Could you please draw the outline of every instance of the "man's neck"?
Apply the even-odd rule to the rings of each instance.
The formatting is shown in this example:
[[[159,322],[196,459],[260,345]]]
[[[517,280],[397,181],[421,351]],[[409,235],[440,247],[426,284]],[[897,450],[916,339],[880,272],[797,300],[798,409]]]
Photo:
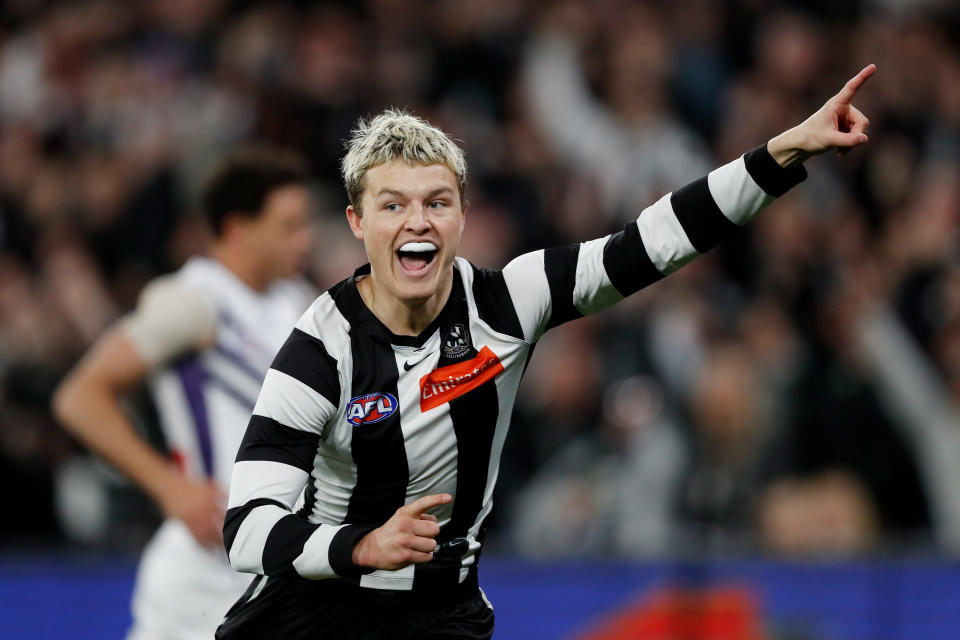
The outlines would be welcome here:
[[[214,244],[209,251],[209,255],[220,263],[251,289],[258,292],[264,291],[268,287],[269,282],[252,261],[238,251],[222,244]]]
[[[453,270],[451,266],[449,275],[441,285],[435,295],[425,300],[412,304],[401,300],[392,295],[383,287],[378,285],[373,274],[358,279],[356,285],[363,301],[370,310],[392,333],[399,335],[416,336],[425,330],[438,316],[449,298],[452,287]]]

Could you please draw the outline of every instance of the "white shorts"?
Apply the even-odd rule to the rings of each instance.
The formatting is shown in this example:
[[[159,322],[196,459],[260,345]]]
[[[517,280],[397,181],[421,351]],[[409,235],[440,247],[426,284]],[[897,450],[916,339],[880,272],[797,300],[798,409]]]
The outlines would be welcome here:
[[[176,520],[168,519],[163,523],[145,549],[140,561],[132,601],[133,625],[126,640],[210,640],[227,611],[242,594],[254,576],[236,572],[230,567],[223,547],[207,548],[198,544],[184,524]]]

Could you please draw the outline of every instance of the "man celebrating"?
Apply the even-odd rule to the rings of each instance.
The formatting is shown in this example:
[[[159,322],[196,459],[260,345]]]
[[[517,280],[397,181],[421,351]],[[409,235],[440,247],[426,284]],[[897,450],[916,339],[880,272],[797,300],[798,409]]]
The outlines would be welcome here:
[[[234,467],[223,538],[232,564],[238,570],[260,574],[221,624],[217,638],[381,638],[490,638],[494,615],[477,582],[477,566],[500,457],[520,379],[534,343],[551,327],[605,308],[690,262],[805,177],[804,160],[833,148],[842,153],[866,141],[867,120],[850,101],[876,67],[865,68],[809,119],[703,178],[659,199],[619,233],[580,244],[537,251],[518,257],[501,271],[478,268],[457,256],[465,217],[466,166],[462,151],[442,132],[410,114],[387,111],[356,128],[341,166],[350,203],[345,212],[354,235],[364,242],[370,263],[320,297],[301,318],[268,372]]]
[[[306,172],[297,159],[269,149],[245,149],[228,156],[206,186],[202,204],[215,237],[207,257],[193,257],[177,273],[159,278],[145,288],[136,310],[106,333],[62,383],[54,398],[54,411],[65,427],[154,498],[167,518],[146,548],[138,570],[132,605],[134,622],[128,640],[186,640],[211,638],[224,613],[250,583],[231,569],[221,549],[225,493],[243,430],[270,362],[296,320],[312,299],[310,288],[297,279],[311,243]],[[118,402],[123,392],[149,379],[172,461],[150,447],[136,432]]]

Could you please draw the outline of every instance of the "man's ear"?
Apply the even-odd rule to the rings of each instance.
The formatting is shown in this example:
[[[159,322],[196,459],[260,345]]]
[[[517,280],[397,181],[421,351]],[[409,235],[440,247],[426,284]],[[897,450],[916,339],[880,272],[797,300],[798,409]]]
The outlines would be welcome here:
[[[466,219],[467,209],[463,207],[462,211],[460,229],[461,233],[462,233],[465,227],[465,221]]]
[[[364,241],[364,231],[361,224],[362,218],[361,214],[351,205],[346,206],[346,216],[353,235],[359,240]]]
[[[239,212],[233,212],[225,214],[221,221],[221,230],[220,237],[223,238],[233,237],[240,233],[249,226],[251,218]]]

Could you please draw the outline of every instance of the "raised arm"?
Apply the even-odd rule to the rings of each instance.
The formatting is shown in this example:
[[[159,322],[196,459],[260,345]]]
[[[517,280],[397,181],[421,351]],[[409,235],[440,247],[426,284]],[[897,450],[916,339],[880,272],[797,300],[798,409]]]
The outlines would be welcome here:
[[[835,149],[842,154],[866,141],[867,118],[851,104],[855,93],[877,69],[871,64],[844,85],[843,89],[806,120],[728,164],[667,195],[642,211],[638,219],[610,236],[583,243],[537,251],[516,258],[502,271],[526,340],[537,340],[546,330],[570,320],[601,310],[669,274],[712,248],[733,231],[750,221],[756,214],[807,176],[802,163],[811,156]]]

